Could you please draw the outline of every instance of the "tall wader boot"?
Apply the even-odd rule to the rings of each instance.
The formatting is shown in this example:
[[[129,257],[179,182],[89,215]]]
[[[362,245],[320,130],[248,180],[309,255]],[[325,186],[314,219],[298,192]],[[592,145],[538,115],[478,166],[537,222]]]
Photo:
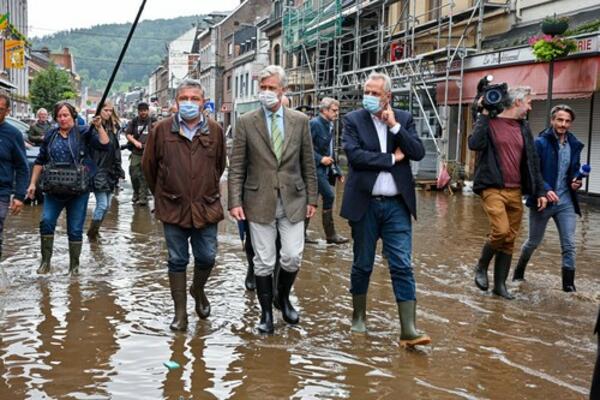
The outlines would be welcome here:
[[[289,299],[289,296],[292,286],[297,275],[297,272],[289,272],[280,268],[278,280],[278,292],[279,308],[281,311],[284,321],[290,324],[297,324],[299,321],[299,315],[292,305]]]
[[[416,301],[413,300],[409,301],[397,302],[398,311],[401,327],[400,345],[403,347],[413,347],[417,345],[426,345],[431,343],[431,338],[425,333],[417,331],[416,326]]]
[[[576,288],[574,284],[575,269],[570,269],[562,268],[562,287],[564,292],[576,292]]]
[[[190,292],[191,296],[195,299],[195,308],[196,312],[201,319],[206,319],[210,315],[211,309],[210,304],[205,294],[204,288],[212,269],[212,266],[206,269],[195,268],[192,286],[190,288]]]
[[[305,243],[308,244],[317,244],[318,242],[318,240],[312,239],[308,236],[307,229],[310,222],[310,218],[305,218],[304,233],[305,239]]]
[[[322,217],[323,227],[326,235],[326,239],[327,243],[340,244],[346,243],[350,240],[337,234],[335,229],[332,209],[327,210],[323,210]]]
[[[102,220],[92,220],[90,224],[90,226],[87,232],[88,239],[91,241],[94,241],[98,239],[100,226],[101,226]]]
[[[261,309],[261,317],[260,322],[257,328],[260,333],[267,334],[272,334],[274,333],[272,305],[273,301],[273,278],[272,274],[267,276],[256,276],[256,290],[257,296]]]
[[[245,286],[246,290],[250,291],[254,291],[256,289],[256,285],[254,273],[254,263],[253,259],[254,257],[254,253],[250,236],[247,234],[246,240],[244,244],[245,251],[248,264],[247,271],[245,279]]]
[[[493,293],[497,295],[505,298],[510,300],[515,298],[513,295],[509,293],[506,287],[506,282],[509,272],[512,260],[512,256],[513,255],[498,251],[495,256],[494,275],[494,286]]]
[[[46,274],[50,272],[51,268],[51,260],[53,251],[54,235],[41,235],[41,251],[42,259],[39,267],[37,270],[37,274]]]
[[[351,331],[358,333],[366,333],[366,324],[365,326],[366,318],[366,312],[367,294],[361,294],[359,295],[353,295],[353,307],[352,324]]]
[[[186,305],[187,296],[186,287],[186,272],[169,272],[169,281],[172,298],[174,302],[175,314],[173,319],[170,325],[170,329],[176,331],[185,331],[188,323]]]
[[[487,274],[489,265],[493,257],[496,252],[491,246],[489,242],[486,242],[482,248],[481,255],[475,268],[475,284],[480,290],[487,291],[489,287],[488,276]]]
[[[515,281],[521,281],[525,280],[524,277],[525,270],[530,259],[525,257],[523,252],[522,251],[514,271],[513,274],[512,280]]]
[[[80,256],[82,247],[82,241],[69,241],[69,258],[70,262],[69,265],[69,275],[74,276],[79,275]]]

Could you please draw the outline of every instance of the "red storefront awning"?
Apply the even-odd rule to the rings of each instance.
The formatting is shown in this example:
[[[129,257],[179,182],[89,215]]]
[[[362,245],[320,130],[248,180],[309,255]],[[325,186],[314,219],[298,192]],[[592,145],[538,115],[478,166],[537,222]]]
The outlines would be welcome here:
[[[506,82],[510,87],[519,86],[528,86],[532,88],[534,100],[542,100],[547,98],[548,73],[549,63],[536,63],[532,64],[520,65],[465,72],[463,79],[462,103],[471,103],[476,95],[478,82],[484,76],[490,74],[494,76],[494,83]],[[599,90],[600,57],[578,58],[554,62],[554,77],[552,95],[553,99],[566,99],[590,97],[594,91]],[[448,90],[448,104],[459,104],[459,89],[456,81],[449,81]],[[444,104],[445,90],[445,83],[437,84],[436,97],[438,104]]]

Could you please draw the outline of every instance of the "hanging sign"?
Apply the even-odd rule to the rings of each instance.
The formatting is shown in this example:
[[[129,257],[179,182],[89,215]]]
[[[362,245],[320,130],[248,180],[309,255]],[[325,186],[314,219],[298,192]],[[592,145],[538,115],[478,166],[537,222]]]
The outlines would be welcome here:
[[[5,40],[5,51],[4,56],[5,64],[5,68],[23,69],[25,65],[25,42],[22,40]]]

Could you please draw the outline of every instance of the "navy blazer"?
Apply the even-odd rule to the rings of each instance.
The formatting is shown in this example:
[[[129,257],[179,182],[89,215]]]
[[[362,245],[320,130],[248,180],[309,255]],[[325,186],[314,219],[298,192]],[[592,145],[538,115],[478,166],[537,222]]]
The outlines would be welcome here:
[[[540,163],[540,169],[543,177],[544,191],[555,191],[559,170],[559,162],[558,158],[559,148],[559,144],[552,127],[550,127],[541,132],[535,142],[535,147],[539,157]],[[580,168],[580,158],[584,145],[571,132],[567,132],[567,138],[570,148],[570,164],[565,178],[576,214],[581,215],[578,199],[577,192],[571,188],[571,183],[575,177]],[[527,200],[526,205],[531,208],[537,208],[536,199],[529,196]]]
[[[395,180],[399,193],[411,214],[416,220],[416,203],[415,186],[409,160],[420,161],[425,155],[425,149],[416,131],[414,122],[411,113],[394,109],[395,117],[401,127],[399,132],[395,135],[388,130],[387,141],[387,153],[382,153],[379,142],[377,132],[370,113],[363,109],[347,114],[343,119],[343,128],[342,143],[349,162],[349,172],[344,191],[341,212],[342,217],[355,222],[360,220],[366,212],[372,194],[372,190],[379,172],[384,171],[390,172]],[[395,164],[391,155],[399,146],[406,158]]]
[[[313,149],[315,164],[316,168],[322,168],[326,169],[327,167],[321,164],[321,160],[324,156],[328,155],[331,147],[332,153],[332,158],[336,161],[335,151],[331,145],[333,135],[330,129],[330,122],[321,116],[319,116],[310,120],[310,128],[313,144]]]
[[[97,169],[96,165],[91,156],[91,149],[92,147],[98,150],[107,151],[111,143],[103,144],[99,141],[99,136],[97,130],[92,126],[79,126],[75,125],[71,130],[68,136],[68,143],[72,152],[77,158],[76,163],[82,162],[87,168],[90,178],[94,177]],[[59,134],[59,128],[56,127],[46,132],[44,139],[35,162],[36,165],[44,165],[50,162],[50,151],[49,146],[55,136]],[[75,130],[79,131],[79,135],[76,134]]]

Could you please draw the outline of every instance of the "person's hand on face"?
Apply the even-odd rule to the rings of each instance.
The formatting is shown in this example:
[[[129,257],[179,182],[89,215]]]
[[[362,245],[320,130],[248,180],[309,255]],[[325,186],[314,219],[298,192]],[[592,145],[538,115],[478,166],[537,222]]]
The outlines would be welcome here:
[[[393,128],[397,123],[396,119],[395,118],[395,114],[390,104],[388,103],[386,107],[382,113],[381,119],[389,128]]]

